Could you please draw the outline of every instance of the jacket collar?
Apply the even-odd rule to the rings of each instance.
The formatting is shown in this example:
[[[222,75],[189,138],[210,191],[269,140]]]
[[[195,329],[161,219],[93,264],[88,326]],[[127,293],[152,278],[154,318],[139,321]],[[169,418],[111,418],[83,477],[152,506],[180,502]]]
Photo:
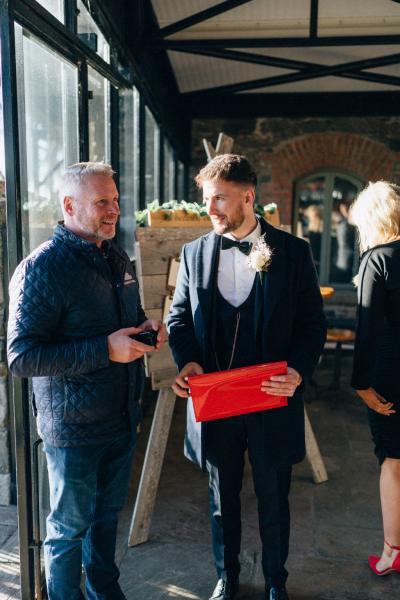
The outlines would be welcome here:
[[[272,314],[280,295],[282,286],[284,281],[285,265],[285,237],[282,232],[268,224],[264,219],[260,218],[260,223],[265,240],[272,250],[272,259],[267,271],[261,274],[262,285],[258,289],[258,293],[256,296],[255,321],[255,329],[257,334],[267,327]]]
[[[77,235],[67,228],[65,226],[63,221],[60,221],[55,228],[54,233],[55,238],[83,252],[90,254],[100,251],[106,255],[112,250],[118,254],[121,254],[116,244],[110,240],[103,241],[101,249],[93,242],[91,242]]]

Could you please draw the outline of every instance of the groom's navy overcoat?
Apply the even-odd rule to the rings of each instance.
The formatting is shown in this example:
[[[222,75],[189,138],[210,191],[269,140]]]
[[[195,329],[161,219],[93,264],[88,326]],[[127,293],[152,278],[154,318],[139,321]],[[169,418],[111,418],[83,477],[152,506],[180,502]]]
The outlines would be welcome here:
[[[286,360],[289,366],[297,370],[305,381],[310,378],[317,363],[325,341],[326,326],[319,286],[308,243],[268,224],[261,218],[262,233],[273,252],[272,261],[267,272],[262,273],[262,281],[257,288],[254,322],[255,332],[249,339],[256,339],[260,359],[259,363]],[[180,371],[188,362],[198,362],[207,373],[215,370],[212,351],[215,337],[218,333],[218,322],[213,322],[213,306],[221,236],[211,232],[184,246],[174,299],[168,321],[169,341],[176,362]],[[271,465],[284,466],[301,461],[305,454],[304,427],[304,413],[302,397],[303,383],[286,407],[260,412]],[[189,398],[185,451],[186,456],[205,468],[207,424],[195,423],[192,403]]]

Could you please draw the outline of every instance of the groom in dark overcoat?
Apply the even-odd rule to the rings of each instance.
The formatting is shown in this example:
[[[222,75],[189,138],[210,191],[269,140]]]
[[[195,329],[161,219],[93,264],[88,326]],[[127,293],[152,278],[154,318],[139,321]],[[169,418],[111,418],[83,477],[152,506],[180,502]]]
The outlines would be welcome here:
[[[270,394],[288,396],[288,406],[270,410],[199,423],[195,421],[192,403],[189,397],[185,452],[187,456],[209,472],[210,511],[214,557],[218,578],[211,600],[233,600],[238,590],[240,566],[239,559],[241,536],[240,494],[242,483],[245,451],[248,451],[258,503],[260,537],[262,542],[262,562],[267,600],[287,600],[285,563],[288,555],[290,523],[288,495],[290,487],[292,465],[305,457],[303,392],[304,382],[311,377],[323,347],[326,331],[321,296],[309,246],[306,242],[270,225],[253,213],[257,176],[246,157],[226,154],[217,156],[201,170],[196,179],[213,226],[213,231],[184,246],[174,299],[168,322],[169,342],[180,372],[173,387],[178,396],[190,397],[187,376],[275,361],[288,361],[287,373],[262,382],[261,389]]]

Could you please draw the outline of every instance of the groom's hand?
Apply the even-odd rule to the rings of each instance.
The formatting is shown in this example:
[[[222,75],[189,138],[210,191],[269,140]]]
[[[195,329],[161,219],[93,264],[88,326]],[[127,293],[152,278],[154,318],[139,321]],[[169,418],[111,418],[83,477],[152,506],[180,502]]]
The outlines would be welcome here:
[[[302,383],[302,377],[295,369],[288,367],[286,375],[274,375],[267,381],[263,381],[261,385],[261,390],[266,393],[273,395],[291,397],[295,394],[296,388]]]
[[[203,374],[203,368],[198,363],[194,362],[188,362],[182,369],[176,378],[172,388],[176,395],[180,397],[185,398],[189,397],[189,386],[187,380],[188,376]]]

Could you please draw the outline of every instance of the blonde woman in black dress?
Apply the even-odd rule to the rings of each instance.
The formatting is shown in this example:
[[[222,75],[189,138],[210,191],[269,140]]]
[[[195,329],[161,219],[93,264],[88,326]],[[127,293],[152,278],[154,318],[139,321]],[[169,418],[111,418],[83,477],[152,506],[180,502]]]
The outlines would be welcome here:
[[[358,293],[358,318],[352,384],[368,408],[369,421],[374,442],[376,455],[381,466],[380,493],[384,534],[383,550],[380,556],[369,556],[369,565],[376,575],[383,575],[400,570],[400,186],[382,181],[369,185],[357,198],[351,209],[351,220],[358,227],[362,257],[357,281]]]

